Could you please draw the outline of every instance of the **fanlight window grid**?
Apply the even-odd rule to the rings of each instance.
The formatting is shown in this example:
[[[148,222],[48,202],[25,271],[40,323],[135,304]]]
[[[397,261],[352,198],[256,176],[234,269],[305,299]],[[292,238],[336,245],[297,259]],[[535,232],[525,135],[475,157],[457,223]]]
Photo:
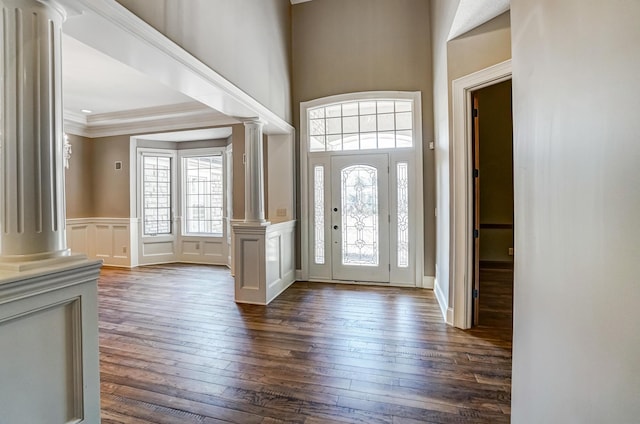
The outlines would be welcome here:
[[[315,242],[314,246],[315,256],[314,254],[316,264],[325,264],[325,249],[324,245],[325,241],[324,232],[324,166],[316,166],[314,169],[314,226]]]
[[[379,237],[378,218],[378,181],[377,170],[373,167],[362,165],[354,165],[341,170],[342,198],[342,265],[379,266],[379,248],[378,241]]]
[[[397,266],[400,268],[405,268],[409,266],[409,209],[408,170],[408,163],[401,162],[397,164],[397,248]]]
[[[184,199],[185,219],[184,230],[185,234],[205,234],[221,236],[223,232],[223,218],[224,194],[222,156],[212,156],[189,157],[183,158],[184,186]]]
[[[394,148],[409,148],[413,146],[413,114],[411,101],[395,100],[367,100],[334,104],[315,108],[308,111],[309,134],[309,152],[330,151],[339,151]]]
[[[171,158],[167,157],[151,156],[143,156],[143,205],[144,235],[152,236],[168,234],[172,234],[171,215]]]

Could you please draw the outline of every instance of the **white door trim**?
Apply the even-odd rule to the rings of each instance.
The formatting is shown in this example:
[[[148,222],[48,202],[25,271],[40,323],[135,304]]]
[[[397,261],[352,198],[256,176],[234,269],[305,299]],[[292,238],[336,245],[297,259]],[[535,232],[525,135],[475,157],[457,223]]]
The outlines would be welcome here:
[[[449,255],[450,259],[453,302],[453,326],[464,329],[470,328],[472,324],[472,308],[473,242],[472,238],[473,228],[473,190],[471,168],[472,170],[472,143],[471,92],[507,80],[511,79],[512,71],[511,59],[452,81],[452,112],[453,134],[451,147],[452,151],[452,160],[451,165],[452,171],[450,212],[451,218],[450,250]]]
[[[310,254],[309,243],[309,227],[310,223],[309,216],[309,179],[308,172],[309,166],[307,109],[326,104],[353,100],[386,98],[393,99],[404,99],[413,101],[414,124],[414,146],[412,150],[415,154],[415,179],[414,190],[412,194],[415,199],[415,236],[414,262],[415,282],[410,286],[421,287],[424,273],[424,211],[423,188],[423,146],[422,123],[422,105],[421,92],[389,91],[373,91],[369,92],[350,93],[326,97],[300,103],[300,202],[301,206],[300,227],[301,242],[300,247],[301,268],[297,273],[297,279],[303,281],[309,281],[309,258]]]

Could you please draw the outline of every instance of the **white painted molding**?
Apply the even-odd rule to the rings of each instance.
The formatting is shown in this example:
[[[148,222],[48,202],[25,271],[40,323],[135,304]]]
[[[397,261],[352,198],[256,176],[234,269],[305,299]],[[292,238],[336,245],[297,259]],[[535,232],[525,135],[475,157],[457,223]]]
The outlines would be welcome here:
[[[439,280],[436,279],[434,282],[434,292],[444,320],[447,322],[447,312],[448,306],[447,301],[442,290],[440,286]]]
[[[108,266],[129,268],[138,265],[132,258],[131,231],[137,228],[137,218],[101,218],[95,217],[93,218],[83,218],[67,219],[67,238],[70,249],[74,252],[86,254],[89,258],[100,259]]]
[[[453,308],[449,307],[446,312],[446,323],[449,325],[453,326],[455,324],[453,323],[454,317]]]
[[[435,285],[435,277],[433,276],[423,276],[422,287],[422,288],[429,289],[434,289]]]
[[[472,137],[471,102],[471,92],[506,80],[511,79],[511,60],[509,60],[452,81],[452,114],[453,132],[451,146],[452,153],[451,172],[452,177],[450,202],[451,212],[450,256],[452,267],[450,272],[453,288],[449,296],[453,296],[453,325],[462,329],[470,328],[472,324],[472,294],[473,256],[472,252],[473,214],[472,157],[471,141]]]
[[[233,225],[235,266],[235,302],[242,303],[267,305],[295,281],[295,220],[271,225],[241,223]]]
[[[116,59],[206,105],[230,117],[258,117],[266,122],[265,133],[270,134],[292,133],[294,129],[290,124],[219,74],[166,37],[161,33],[114,0],[58,0],[66,9],[82,9],[83,14],[69,18],[64,27],[65,33],[95,49]]]
[[[182,130],[205,127],[226,126],[240,123],[237,119],[222,114],[198,102],[189,102],[180,104],[109,113],[97,114],[86,116],[68,111],[64,112],[65,117],[64,124],[65,132],[81,136],[92,138],[163,131]]]
[[[97,307],[97,282],[101,262],[85,260],[46,267],[25,272],[0,274],[0,339],[12,341],[0,347],[0,377],[16,376],[0,384],[0,396],[3,400],[2,421],[14,423],[23,422],[40,423],[45,412],[47,422],[97,423],[100,419],[99,369]]]

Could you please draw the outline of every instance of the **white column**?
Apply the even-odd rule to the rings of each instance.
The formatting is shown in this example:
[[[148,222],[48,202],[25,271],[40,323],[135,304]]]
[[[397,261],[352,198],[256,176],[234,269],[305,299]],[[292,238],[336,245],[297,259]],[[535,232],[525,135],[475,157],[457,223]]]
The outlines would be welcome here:
[[[245,223],[265,223],[264,198],[264,173],[263,150],[263,122],[259,120],[248,120],[244,121],[245,129]]]
[[[0,0],[1,13],[0,22],[0,130],[0,183],[0,262],[23,262],[68,255],[65,232],[65,212],[61,75],[61,26],[66,14],[53,0]]]

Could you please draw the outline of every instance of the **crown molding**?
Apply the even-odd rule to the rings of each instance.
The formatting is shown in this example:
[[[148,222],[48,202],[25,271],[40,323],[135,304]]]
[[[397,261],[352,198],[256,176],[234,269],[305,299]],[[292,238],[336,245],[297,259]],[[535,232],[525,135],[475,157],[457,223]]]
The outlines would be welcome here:
[[[68,111],[64,112],[64,130],[68,133],[90,138],[94,138],[121,135],[129,135],[176,130],[182,130],[206,127],[216,127],[241,123],[238,119],[226,116],[198,102],[190,102],[178,104],[125,111],[88,115],[84,115]]]
[[[292,125],[286,121],[169,39],[114,0],[58,0],[61,4],[83,10],[82,15],[68,19],[64,27],[65,33],[90,46],[148,75],[153,75],[155,79],[177,89],[183,93],[202,103],[231,117],[259,117],[266,122],[265,130],[266,134],[291,134],[294,130]]]

